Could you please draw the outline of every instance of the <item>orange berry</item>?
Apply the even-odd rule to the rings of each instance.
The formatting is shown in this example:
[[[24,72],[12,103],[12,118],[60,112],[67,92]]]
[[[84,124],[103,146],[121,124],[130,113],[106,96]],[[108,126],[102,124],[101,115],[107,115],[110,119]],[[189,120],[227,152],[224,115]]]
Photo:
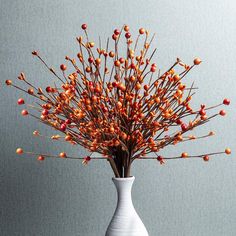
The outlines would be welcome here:
[[[206,120],[208,118],[207,115],[204,115],[200,117],[202,121],[203,120]]]
[[[135,80],[135,76],[131,76],[129,79],[130,82],[134,82]]]
[[[72,139],[73,138],[69,135],[66,135],[65,138],[66,141],[71,141]]]
[[[28,90],[28,94],[33,95],[34,93],[34,92],[33,88],[29,88]]]
[[[20,155],[23,154],[23,149],[21,148],[17,148],[16,151],[16,153]]]
[[[181,77],[177,74],[176,73],[173,77],[174,81],[178,81],[180,78]]]
[[[141,89],[141,84],[139,83],[138,82],[135,86],[136,91],[137,90]]]
[[[61,152],[59,155],[59,157],[64,158],[68,157],[67,156],[65,152]]]
[[[123,132],[121,135],[122,139],[126,140],[127,138],[127,134]]]
[[[101,59],[99,58],[98,57],[95,61],[96,65],[99,65],[101,63]]]
[[[121,108],[122,107],[122,103],[120,101],[118,102],[117,102],[116,106],[117,104],[117,108]]]
[[[123,83],[119,83],[118,86],[119,89],[124,92],[126,89],[125,85]]]
[[[95,46],[95,43],[93,42],[89,42],[89,47],[91,48]]]
[[[226,148],[225,151],[225,152],[227,155],[231,154],[231,149],[230,148]]]
[[[188,153],[187,152],[183,152],[181,155],[182,158],[187,158],[188,157]]]
[[[124,26],[124,31],[128,32],[129,30],[129,26],[127,25]]]
[[[115,130],[114,127],[111,126],[109,130],[111,133],[114,133]]]
[[[118,60],[117,59],[114,63],[115,66],[118,67],[120,66],[120,61]]]
[[[210,131],[208,135],[211,136],[215,135],[215,132],[214,131]]]
[[[110,50],[109,55],[112,59],[115,55],[116,54],[112,51],[111,52]]]
[[[204,156],[203,157],[204,162],[205,161],[209,161],[209,157],[210,156],[206,155]]]
[[[12,81],[10,80],[6,80],[5,82],[7,86],[12,85]]]
[[[89,73],[91,72],[91,67],[89,66],[86,67],[86,72]]]
[[[198,65],[202,62],[200,58],[195,58],[193,62],[194,62],[194,65]]]
[[[140,28],[139,31],[140,34],[144,34],[145,33],[145,29],[144,28]]]

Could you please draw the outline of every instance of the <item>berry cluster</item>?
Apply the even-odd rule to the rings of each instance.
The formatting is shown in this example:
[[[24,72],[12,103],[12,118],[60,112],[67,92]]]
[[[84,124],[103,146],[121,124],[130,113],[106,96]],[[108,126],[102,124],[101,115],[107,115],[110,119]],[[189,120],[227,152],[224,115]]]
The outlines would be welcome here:
[[[113,50],[109,49],[109,38],[104,48],[100,45],[95,49],[95,43],[88,38],[87,25],[83,23],[81,27],[85,34],[85,39],[81,36],[76,38],[80,48],[76,58],[65,57],[67,63],[59,65],[61,76],[44,61],[37,51],[33,51],[32,55],[39,59],[54,76],[58,80],[44,89],[36,87],[28,81],[23,72],[17,78],[29,87],[25,89],[13,84],[11,80],[7,80],[6,84],[21,90],[38,99],[37,103],[33,105],[26,104],[23,98],[18,99],[18,105],[27,105],[31,110],[22,109],[21,115],[25,116],[29,115],[63,133],[63,137],[55,134],[51,138],[55,140],[64,140],[74,145],[78,144],[86,148],[91,154],[81,159],[85,165],[91,160],[91,156],[94,152],[102,154],[104,158],[95,158],[108,160],[116,177],[130,177],[130,168],[133,161],[137,159],[157,159],[162,165],[166,159],[171,159],[195,157],[203,158],[204,161],[208,161],[210,155],[221,154],[222,152],[204,154],[192,156],[185,152],[175,157],[163,157],[157,154],[168,145],[175,145],[179,143],[212,136],[215,132],[199,137],[191,135],[185,136],[186,133],[207,122],[218,115],[226,116],[225,109],[212,114],[208,111],[223,105],[230,105],[230,99],[224,99],[222,103],[208,107],[203,103],[198,110],[193,110],[190,104],[195,88],[192,84],[189,88],[184,81],[185,77],[193,68],[201,63],[200,58],[195,58],[192,65],[187,65],[178,58],[168,70],[162,74],[157,69],[157,65],[151,61],[157,49],[149,53],[154,36],[149,40],[149,32],[143,28],[139,29],[137,39],[133,40],[128,25],[124,26],[120,29],[115,29],[112,35]],[[126,53],[122,56],[119,50],[119,42],[123,35],[125,41]],[[41,161],[46,157],[54,157],[54,156],[40,154],[37,159]],[[55,157],[66,158],[71,158],[63,152]],[[69,63],[74,70],[67,74]],[[19,147],[16,152],[21,155],[24,151]],[[224,153],[231,154],[230,148],[226,148]],[[38,131],[34,131],[34,136],[42,136]],[[149,153],[155,153],[155,157],[148,156]],[[24,152],[30,154],[35,154],[30,152]]]

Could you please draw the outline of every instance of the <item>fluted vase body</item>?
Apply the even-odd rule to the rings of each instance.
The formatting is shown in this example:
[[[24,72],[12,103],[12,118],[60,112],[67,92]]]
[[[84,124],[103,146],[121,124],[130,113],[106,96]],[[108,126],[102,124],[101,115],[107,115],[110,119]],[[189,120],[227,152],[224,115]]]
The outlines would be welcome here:
[[[148,233],[142,221],[138,215],[134,207],[132,202],[131,191],[132,187],[135,177],[131,177],[127,178],[114,178],[112,179],[115,185],[117,192],[118,198],[116,210],[108,227],[105,236],[148,236]]]

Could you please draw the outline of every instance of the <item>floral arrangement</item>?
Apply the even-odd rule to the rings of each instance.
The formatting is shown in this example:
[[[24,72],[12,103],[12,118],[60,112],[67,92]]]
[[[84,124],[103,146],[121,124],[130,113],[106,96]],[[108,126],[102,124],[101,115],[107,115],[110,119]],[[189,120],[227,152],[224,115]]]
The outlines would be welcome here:
[[[99,46],[95,49],[95,43],[88,38],[87,24],[81,26],[85,34],[85,39],[81,36],[76,38],[79,46],[79,51],[76,58],[65,57],[67,63],[60,65],[61,74],[57,72],[47,64],[37,51],[32,52],[55,77],[54,85],[49,85],[45,89],[39,88],[29,82],[24,73],[20,73],[17,79],[26,84],[27,88],[21,88],[10,80],[6,80],[6,84],[22,91],[38,100],[33,105],[25,104],[28,108],[21,111],[22,116],[30,116],[64,134],[58,134],[48,137],[55,140],[63,140],[73,145],[81,145],[89,151],[89,155],[85,157],[70,157],[64,151],[55,156],[24,151],[18,147],[15,153],[20,154],[37,155],[40,162],[49,157],[76,159],[82,159],[84,165],[93,160],[107,160],[111,167],[116,177],[129,177],[131,166],[134,160],[143,159],[156,159],[160,164],[164,164],[165,160],[193,158],[201,158],[205,161],[209,161],[209,156],[225,153],[230,155],[231,151],[228,147],[223,151],[190,156],[186,151],[178,156],[169,157],[158,155],[159,151],[167,146],[212,136],[214,132],[212,131],[203,136],[186,135],[186,133],[208,122],[213,118],[226,115],[226,110],[219,110],[210,115],[210,111],[222,105],[230,105],[230,100],[226,98],[219,104],[208,107],[203,103],[198,110],[193,110],[190,105],[195,89],[194,84],[188,87],[183,81],[186,76],[193,68],[201,63],[200,58],[195,58],[192,65],[187,65],[178,58],[166,72],[160,73],[155,63],[151,62],[156,50],[149,52],[154,35],[150,38],[149,32],[141,27],[137,38],[133,40],[128,26],[124,25],[121,30],[115,29],[111,39],[108,38],[103,48],[99,38]],[[19,97],[18,104],[23,106],[25,99]],[[37,130],[32,133],[36,136],[44,136]],[[92,153],[101,153],[101,157],[92,157]],[[113,50],[109,50],[109,43],[112,39]],[[119,50],[119,43],[124,40],[123,48]],[[68,72],[68,64],[71,64],[72,72]],[[151,152],[155,156],[148,156]]]

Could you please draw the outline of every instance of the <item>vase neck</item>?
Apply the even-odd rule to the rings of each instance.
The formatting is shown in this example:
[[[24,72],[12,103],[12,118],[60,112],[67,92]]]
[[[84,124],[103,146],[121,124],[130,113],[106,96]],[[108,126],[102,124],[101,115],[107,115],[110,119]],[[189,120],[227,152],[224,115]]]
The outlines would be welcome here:
[[[135,177],[131,177],[127,178],[114,178],[112,179],[116,187],[117,192],[119,201],[132,202],[131,193],[132,187]]]

